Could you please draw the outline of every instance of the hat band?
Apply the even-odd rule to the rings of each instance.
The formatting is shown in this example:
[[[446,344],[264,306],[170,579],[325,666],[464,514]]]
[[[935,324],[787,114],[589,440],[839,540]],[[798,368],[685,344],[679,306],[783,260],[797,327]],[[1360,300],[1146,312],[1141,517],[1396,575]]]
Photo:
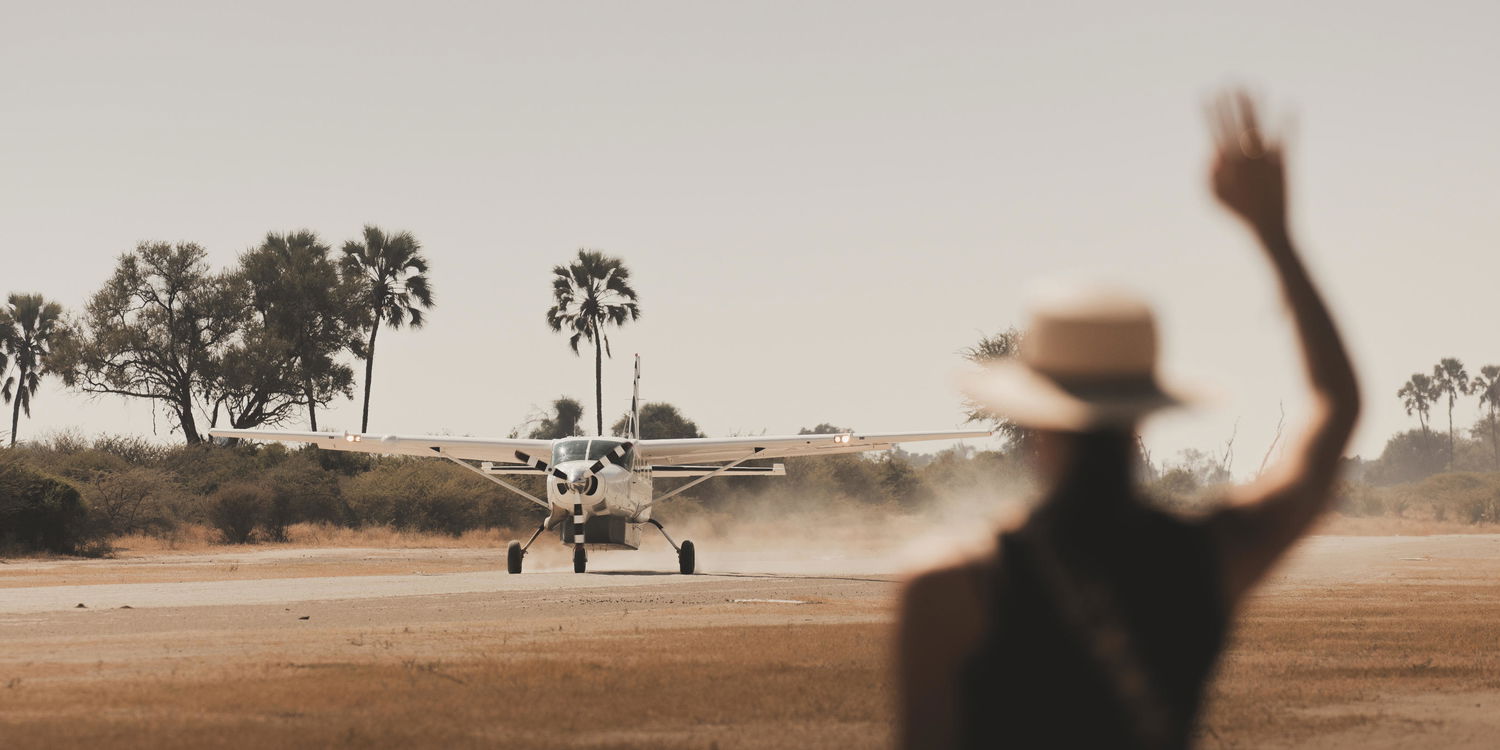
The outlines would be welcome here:
[[[1143,374],[1124,377],[1110,378],[1086,377],[1062,377],[1047,375],[1059,388],[1078,399],[1091,401],[1158,396],[1164,393],[1153,374]]]

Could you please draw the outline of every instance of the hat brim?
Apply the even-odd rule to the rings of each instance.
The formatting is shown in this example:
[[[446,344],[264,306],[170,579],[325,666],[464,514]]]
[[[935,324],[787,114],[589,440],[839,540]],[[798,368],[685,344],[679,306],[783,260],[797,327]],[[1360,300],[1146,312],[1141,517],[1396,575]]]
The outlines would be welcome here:
[[[1199,400],[1191,389],[1176,385],[1165,385],[1155,379],[1122,392],[1100,392],[1084,394],[1066,388],[1055,380],[1035,371],[1019,362],[1008,361],[994,364],[979,372],[965,374],[960,380],[961,390],[973,401],[1000,416],[1025,427],[1072,432],[1127,427],[1160,410],[1191,405]]]

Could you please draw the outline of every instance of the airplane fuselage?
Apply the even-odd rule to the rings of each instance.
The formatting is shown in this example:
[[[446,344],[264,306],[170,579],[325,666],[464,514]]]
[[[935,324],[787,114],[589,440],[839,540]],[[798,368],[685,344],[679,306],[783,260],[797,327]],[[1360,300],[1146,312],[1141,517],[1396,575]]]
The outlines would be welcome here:
[[[622,439],[599,437],[573,437],[554,441],[552,447],[552,466],[568,477],[567,481],[551,476],[547,476],[547,499],[550,506],[549,525],[557,529],[564,543],[577,544],[576,530],[582,527],[585,545],[597,549],[635,549],[639,548],[640,524],[650,521],[652,508],[652,467],[631,450],[617,463],[609,464],[591,474],[588,469],[599,459],[627,441]]]

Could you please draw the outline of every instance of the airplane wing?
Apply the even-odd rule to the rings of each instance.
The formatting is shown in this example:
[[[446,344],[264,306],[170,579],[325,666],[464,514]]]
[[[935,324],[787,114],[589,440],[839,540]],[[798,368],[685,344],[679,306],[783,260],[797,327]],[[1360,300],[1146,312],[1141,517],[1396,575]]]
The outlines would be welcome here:
[[[293,432],[266,430],[223,430],[215,429],[208,432],[212,437],[303,443],[311,443],[321,449],[383,454],[398,454],[420,456],[447,456],[455,458],[506,463],[525,463],[516,455],[516,451],[522,451],[534,458],[551,461],[551,440],[501,439],[443,436],[410,436],[323,432]]]
[[[636,447],[637,454],[654,465],[665,466],[679,464],[739,460],[751,458],[778,458],[798,456],[815,456],[885,450],[901,443],[987,437],[994,433],[987,431],[895,433],[855,433],[778,436],[641,440]]]

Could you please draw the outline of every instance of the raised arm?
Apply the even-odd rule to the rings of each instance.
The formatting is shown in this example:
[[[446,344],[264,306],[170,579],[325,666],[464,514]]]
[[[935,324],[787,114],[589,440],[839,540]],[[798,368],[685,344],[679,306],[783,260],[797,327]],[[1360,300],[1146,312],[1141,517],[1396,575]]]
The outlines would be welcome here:
[[[1282,144],[1262,130],[1252,101],[1242,91],[1221,96],[1209,111],[1216,151],[1212,168],[1212,186],[1217,199],[1252,228],[1276,274],[1286,302],[1290,307],[1313,396],[1313,417],[1287,457],[1254,483],[1235,490],[1228,505],[1211,520],[1222,554],[1225,592],[1230,602],[1238,601],[1331,504],[1339,463],[1360,411],[1356,378],[1336,327],[1302,261],[1287,226]]]

